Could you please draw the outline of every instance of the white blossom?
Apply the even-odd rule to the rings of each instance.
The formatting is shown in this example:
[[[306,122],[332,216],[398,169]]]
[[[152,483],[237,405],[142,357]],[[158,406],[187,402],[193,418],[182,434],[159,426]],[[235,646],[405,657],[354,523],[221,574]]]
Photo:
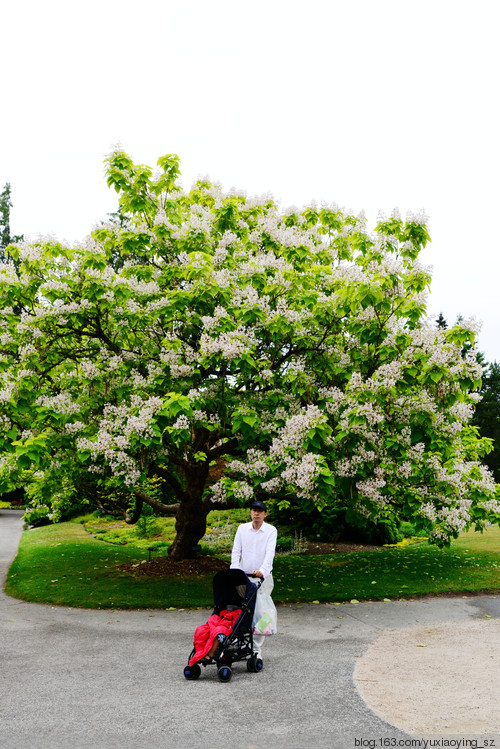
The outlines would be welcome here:
[[[225,485],[222,479],[216,483],[213,484],[210,488],[210,498],[213,503],[224,503],[227,497]]]
[[[190,422],[188,418],[185,414],[181,414],[177,419],[173,425],[174,430],[175,429],[182,430],[186,430],[190,428]]]

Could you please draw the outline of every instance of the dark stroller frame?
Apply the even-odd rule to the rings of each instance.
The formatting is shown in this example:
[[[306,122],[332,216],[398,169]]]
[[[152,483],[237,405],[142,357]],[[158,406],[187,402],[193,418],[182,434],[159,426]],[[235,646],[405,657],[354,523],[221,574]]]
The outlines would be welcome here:
[[[201,673],[200,663],[204,666],[215,664],[217,668],[217,674],[220,681],[226,682],[230,680],[232,675],[231,667],[234,662],[246,660],[248,672],[260,672],[263,667],[262,659],[256,656],[253,650],[253,628],[252,623],[257,592],[262,584],[263,578],[256,583],[250,580],[244,571],[238,569],[228,569],[217,572],[213,579],[214,609],[212,614],[218,614],[223,610],[230,606],[241,610],[230,634],[224,637],[213,656],[202,658],[199,662],[189,666],[189,661],[195,653],[194,646],[188,658],[188,664],[184,669],[184,675],[187,680],[197,680]],[[243,585],[245,592],[241,595]]]

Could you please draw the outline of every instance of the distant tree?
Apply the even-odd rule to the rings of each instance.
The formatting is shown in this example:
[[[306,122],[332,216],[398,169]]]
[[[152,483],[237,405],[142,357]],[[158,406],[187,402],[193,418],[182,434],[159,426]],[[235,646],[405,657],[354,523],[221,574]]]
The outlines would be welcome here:
[[[493,449],[484,459],[484,461],[492,471],[496,482],[500,484],[500,364],[495,362],[490,364],[484,376],[481,391],[482,399],[477,405],[474,417],[474,424],[479,426],[482,436],[487,437],[493,440]]]
[[[483,369],[482,385],[480,391],[481,399],[476,408],[472,423],[480,428],[481,436],[492,440],[493,446],[492,451],[484,458],[484,462],[492,472],[496,482],[500,484],[500,367],[499,363],[488,364],[484,354],[476,350],[476,361]],[[435,322],[439,329],[445,330],[449,327],[441,311]],[[467,342],[462,349],[462,356],[465,357],[471,350],[471,345]],[[459,314],[455,325],[462,325],[464,321],[463,315]]]
[[[436,319],[436,323],[438,328],[444,330],[448,328],[448,326],[447,322],[442,313],[443,312],[440,312],[438,318]]]
[[[11,187],[10,183],[6,183],[0,196],[0,259],[5,260],[5,249],[9,244],[23,240],[23,235],[12,236],[10,232],[10,210],[12,206],[11,195]]]
[[[10,183],[6,183],[0,195],[0,262],[5,262],[7,259],[5,251],[6,247],[11,244],[23,240],[23,235],[12,236],[10,232],[10,210],[12,206],[11,195],[11,187]],[[0,493],[4,501],[22,501],[23,495],[23,489],[7,483],[8,491]],[[18,267],[17,261],[9,256],[9,261]],[[20,312],[18,305],[14,304],[13,309],[14,312]]]

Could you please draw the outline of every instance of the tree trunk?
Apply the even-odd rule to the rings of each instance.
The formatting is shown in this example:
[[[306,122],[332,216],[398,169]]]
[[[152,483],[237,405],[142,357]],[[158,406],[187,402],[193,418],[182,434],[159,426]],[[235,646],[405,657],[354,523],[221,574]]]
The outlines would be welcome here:
[[[209,510],[203,502],[203,494],[208,474],[208,463],[205,461],[192,469],[186,477],[186,487],[183,498],[176,512],[176,536],[168,551],[169,556],[176,560],[196,557],[196,546],[206,532],[206,518]]]
[[[175,560],[179,560],[196,557],[196,545],[206,533],[206,520],[207,512],[201,501],[190,503],[182,503],[176,514],[176,521],[175,526],[176,532],[176,536],[173,542],[168,549],[168,555]]]

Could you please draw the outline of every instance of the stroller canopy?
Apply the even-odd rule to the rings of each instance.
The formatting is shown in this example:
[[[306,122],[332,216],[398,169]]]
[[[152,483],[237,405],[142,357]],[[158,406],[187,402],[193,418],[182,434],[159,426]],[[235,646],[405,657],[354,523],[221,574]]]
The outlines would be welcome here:
[[[255,595],[257,587],[254,583],[250,581],[245,572],[239,569],[227,569],[216,573],[213,579],[213,589],[214,611],[218,612],[230,606],[234,606],[241,609],[245,603],[248,605],[252,614],[255,606]]]

